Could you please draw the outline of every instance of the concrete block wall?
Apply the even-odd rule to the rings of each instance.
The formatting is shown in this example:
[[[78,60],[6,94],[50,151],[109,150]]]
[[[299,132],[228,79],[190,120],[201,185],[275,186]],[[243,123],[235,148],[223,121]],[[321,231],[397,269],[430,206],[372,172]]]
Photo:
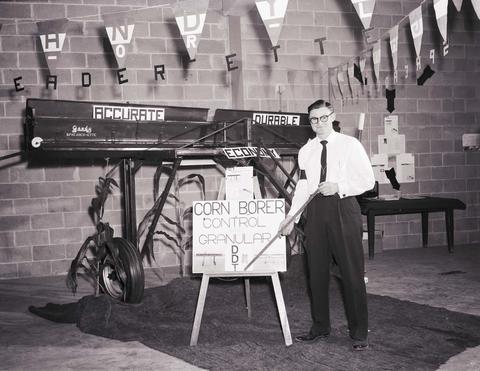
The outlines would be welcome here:
[[[229,45],[228,18],[222,13],[222,0],[211,0],[195,63],[186,63],[186,53],[167,0],[80,0],[76,2],[57,0],[51,1],[0,2],[0,22],[5,25],[0,32],[0,156],[19,151],[22,145],[24,107],[27,98],[91,100],[207,107],[213,112],[215,108],[232,108],[232,72],[227,72],[225,56],[239,51]],[[479,131],[480,57],[480,24],[467,0],[458,14],[451,4],[449,10],[450,50],[446,57],[439,57],[439,36],[434,24],[431,4],[424,4],[425,30],[422,63],[428,61],[428,50],[434,47],[438,50],[434,76],[422,87],[415,85],[413,51],[407,20],[400,28],[399,66],[409,64],[411,78],[398,84],[395,114],[399,115],[399,131],[407,136],[407,151],[415,154],[417,182],[402,185],[402,192],[408,194],[433,194],[460,198],[467,203],[467,211],[456,213],[455,243],[478,243],[480,239],[479,211],[480,197],[480,157],[478,152],[464,152],[461,146],[461,134]],[[19,157],[0,162],[0,278],[47,275],[65,273],[84,239],[95,230],[87,213],[98,177],[105,174],[105,164],[96,162],[78,164],[61,159],[49,164],[22,162]],[[244,109],[304,112],[313,99],[329,97],[328,68],[344,63],[366,48],[360,22],[349,0],[290,0],[279,43],[278,62],[274,61],[270,41],[256,9],[245,11],[241,18],[241,37],[244,98]],[[369,97],[365,94],[354,100],[333,100],[343,132],[354,135],[359,112],[367,112],[363,143],[370,154],[377,153],[376,137],[383,132],[383,117],[387,114],[384,93],[373,90]],[[127,64],[128,84],[118,85],[114,59],[104,32],[102,18],[103,14],[138,9],[133,52]],[[58,90],[44,88],[48,72],[36,31],[35,20],[68,17],[71,21],[58,72]],[[416,215],[378,218],[385,232],[384,248],[420,247],[420,217]],[[421,1],[377,0],[372,26],[379,37],[417,6]],[[154,166],[144,166],[137,175],[137,218],[139,222],[152,203]],[[193,172],[203,173],[207,183],[207,197],[215,198],[220,182],[220,174],[214,168],[181,169],[180,177]],[[117,236],[121,234],[120,193],[116,190],[107,204],[105,219],[114,226]],[[174,251],[163,243],[156,242],[157,264],[163,266],[178,265],[179,260]],[[445,244],[444,221],[439,215],[430,219],[431,245]],[[384,40],[382,47],[382,80],[390,69],[388,41]],[[198,190],[192,185],[182,189],[182,201],[198,200]],[[166,80],[155,81],[152,67],[157,64],[165,64]],[[81,72],[92,73],[92,87],[81,88]],[[22,94],[14,92],[13,78],[22,76],[25,90]],[[312,40],[325,36],[325,54],[320,56],[319,45]],[[173,215],[175,205],[171,202],[165,209]],[[388,187],[382,187],[382,193],[389,193]],[[154,6],[146,12],[140,8]]]

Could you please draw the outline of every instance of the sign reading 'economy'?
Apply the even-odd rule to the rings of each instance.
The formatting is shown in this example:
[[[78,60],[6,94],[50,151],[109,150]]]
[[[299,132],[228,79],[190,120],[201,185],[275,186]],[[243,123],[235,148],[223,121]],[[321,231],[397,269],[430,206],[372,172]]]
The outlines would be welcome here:
[[[283,199],[253,199],[249,200],[234,200],[200,201],[193,203],[193,250],[192,263],[193,273],[226,273],[243,272],[245,267],[256,255],[276,234],[280,223],[285,218],[285,203]],[[286,262],[285,239],[283,237],[276,240],[246,272],[277,272],[286,270]]]

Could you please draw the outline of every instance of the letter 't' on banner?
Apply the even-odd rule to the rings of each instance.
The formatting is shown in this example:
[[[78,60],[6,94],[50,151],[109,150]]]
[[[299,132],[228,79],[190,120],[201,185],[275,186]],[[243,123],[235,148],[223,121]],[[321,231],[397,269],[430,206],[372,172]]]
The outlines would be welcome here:
[[[351,0],[354,7],[365,29],[369,29],[370,27],[372,17],[375,5],[375,0]]]
[[[37,26],[42,47],[50,74],[55,74],[58,61],[62,51],[66,36],[66,31],[68,27],[69,20],[65,18],[63,19],[57,19],[37,22]]]
[[[172,4],[172,9],[181,35],[184,41],[190,60],[191,61],[195,60],[198,46],[203,29],[208,8],[209,0],[185,0]]]
[[[262,20],[263,21],[273,47],[277,46],[279,38],[283,24],[286,11],[288,3],[288,0],[256,0],[255,3],[258,11]]]

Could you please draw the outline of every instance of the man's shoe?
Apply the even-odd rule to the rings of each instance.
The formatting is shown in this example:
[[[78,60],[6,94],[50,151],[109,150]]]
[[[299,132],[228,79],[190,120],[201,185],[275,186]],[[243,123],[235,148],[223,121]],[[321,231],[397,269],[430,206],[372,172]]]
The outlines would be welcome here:
[[[295,337],[295,341],[299,342],[308,343],[313,343],[321,339],[325,339],[328,338],[329,334],[318,334],[316,335],[310,332],[309,333],[302,335],[297,336]]]
[[[363,351],[369,349],[369,346],[368,341],[364,340],[362,341],[354,341],[353,344],[353,350],[356,351]]]

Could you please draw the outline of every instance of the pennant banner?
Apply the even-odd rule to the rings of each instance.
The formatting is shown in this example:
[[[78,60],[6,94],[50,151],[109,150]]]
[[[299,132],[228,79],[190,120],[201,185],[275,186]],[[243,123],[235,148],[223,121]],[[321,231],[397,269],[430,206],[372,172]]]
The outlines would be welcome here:
[[[366,81],[365,69],[366,63],[366,59],[363,55],[359,60],[359,65],[360,71],[362,78],[362,85],[365,85]]]
[[[381,51],[381,40],[379,40],[373,45],[372,54],[374,68],[374,72],[376,79],[378,87],[380,87],[380,71]]]
[[[371,21],[375,5],[375,0],[351,0],[354,7],[365,29],[371,28],[370,27]]]
[[[58,61],[62,51],[66,36],[66,31],[69,23],[69,19],[56,19],[54,20],[50,20],[37,22],[40,40],[50,74],[54,75],[57,67]]]
[[[280,34],[282,28],[287,7],[288,3],[288,0],[257,0],[255,4],[267,30],[272,46],[277,46]]]
[[[412,35],[414,42],[415,49],[417,57],[421,56],[420,55],[422,43],[423,30],[422,7],[421,5],[415,9],[409,14],[410,26]]]
[[[445,43],[447,40],[447,22],[448,4],[448,0],[434,0],[434,8],[436,16],[438,27]]]
[[[351,97],[354,98],[357,92],[354,74],[354,64],[353,62],[349,62],[347,68],[347,72],[348,82],[351,93]]]
[[[190,60],[195,60],[199,42],[202,33],[209,4],[209,0],[188,0],[184,1],[181,1],[171,5],[178,26],[188,52]]]
[[[480,20],[480,0],[471,0],[472,4],[473,7],[477,16],[477,18],[479,18]]]
[[[131,52],[132,46],[132,42],[135,26],[134,22],[131,20],[122,19],[124,20],[111,20],[109,21],[105,20],[105,26],[108,38],[111,44],[116,60],[118,68],[124,68],[126,64],[127,56],[128,53]]]
[[[390,42],[390,47],[392,59],[393,63],[394,71],[397,71],[398,63],[398,24],[391,29],[389,30]]]
[[[457,11],[460,11],[462,6],[463,0],[453,0],[453,2],[455,6]]]

